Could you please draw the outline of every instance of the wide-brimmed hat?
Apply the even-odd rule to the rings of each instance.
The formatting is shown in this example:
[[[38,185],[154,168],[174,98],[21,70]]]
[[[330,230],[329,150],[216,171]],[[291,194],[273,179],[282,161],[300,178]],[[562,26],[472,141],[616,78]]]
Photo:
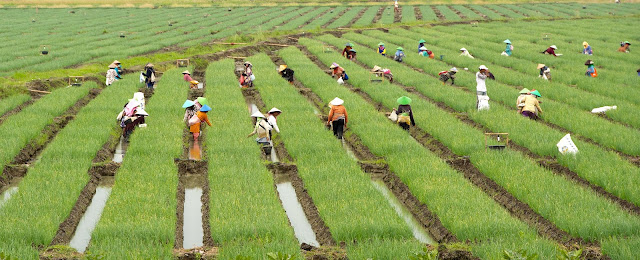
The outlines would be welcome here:
[[[265,116],[259,111],[255,111],[251,116],[251,117],[260,118],[265,118]]]
[[[333,99],[329,104],[329,105],[334,106],[342,105],[344,102],[345,101],[341,99],[337,97]]]
[[[280,65],[278,69],[279,72],[281,72],[287,68],[287,65]]]
[[[457,72],[458,72],[458,69],[455,67],[452,68],[448,71]]]
[[[425,43],[427,42],[423,39],[419,40],[419,43]]]
[[[345,46],[351,46],[352,48],[353,44],[351,43],[346,43]]]
[[[379,71],[383,69],[379,66],[377,65],[373,65],[375,66],[370,70],[373,72]]]
[[[378,45],[379,46],[383,46],[386,45],[382,42],[379,42]]]
[[[186,70],[181,73],[183,74],[190,74],[188,75],[192,74],[187,70]]]
[[[420,47],[419,50],[421,50],[425,51],[428,49],[424,46]]]
[[[208,100],[206,98],[202,97],[198,97],[196,100],[199,104],[203,106],[208,105]]]
[[[534,89],[535,90],[530,91],[530,94],[534,95],[538,97],[541,97],[541,95],[539,91]]]
[[[537,67],[537,69],[541,69],[545,67],[547,65],[543,64],[538,64]]]
[[[117,60],[115,60],[111,63],[116,64],[120,64],[122,63]]]
[[[348,50],[351,52],[358,52],[354,49],[350,49],[352,50]]]
[[[154,67],[154,66],[152,63],[148,63],[144,66],[147,67]]]
[[[632,44],[628,41],[624,41],[625,44],[627,44],[631,45]]]
[[[521,94],[526,94],[530,92],[530,90],[526,88],[524,88],[518,93]]]
[[[110,69],[114,69],[118,66],[117,65],[113,63],[109,65],[108,68]]]
[[[467,49],[463,47],[463,48],[460,49],[460,51],[467,51]]]
[[[511,41],[508,39],[507,39],[503,41],[504,43],[511,44]]]
[[[408,105],[410,104],[412,100],[408,97],[407,96],[403,96],[397,99],[397,103],[401,105]]]
[[[274,107],[267,113],[271,113],[280,112],[281,114],[282,111],[275,107]]]
[[[145,101],[144,93],[142,92],[135,92],[133,95],[133,99],[131,100],[135,100],[141,103]]]
[[[593,65],[594,64],[593,60],[587,60],[585,63],[585,65]]]
[[[554,49],[558,49],[557,48],[555,45],[551,45],[550,48]]]
[[[479,68],[479,70],[488,70],[488,68],[484,65],[480,65]]]
[[[402,47],[398,47],[397,50],[401,50],[402,52],[403,48]]]
[[[186,100],[182,106],[182,108],[187,108],[192,106],[195,105],[195,102],[191,100]]]
[[[330,67],[332,69],[339,67],[339,64],[338,64],[334,62],[334,63],[331,64]]]
[[[139,108],[137,109],[136,110],[135,115],[149,116],[149,115],[144,109],[140,108]]]
[[[207,105],[203,105],[200,110],[202,112],[207,112],[213,109],[210,108],[212,107],[210,107]]]
[[[588,46],[589,44],[585,41],[581,44],[583,44],[583,46]]]
[[[246,61],[245,60],[244,65],[248,65],[252,66],[252,63],[248,61]]]

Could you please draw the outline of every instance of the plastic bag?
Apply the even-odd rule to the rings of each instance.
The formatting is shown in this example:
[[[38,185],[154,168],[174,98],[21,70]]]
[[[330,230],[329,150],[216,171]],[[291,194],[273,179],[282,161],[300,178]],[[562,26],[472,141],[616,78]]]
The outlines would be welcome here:
[[[504,51],[500,54],[503,56],[510,56]]]
[[[145,78],[143,72],[141,72],[139,78],[140,83],[144,83],[145,82]]]
[[[255,75],[251,74],[253,75],[249,75],[251,76],[249,77],[251,81],[255,81]]]
[[[338,78],[337,83],[341,85],[344,84],[344,80],[342,78]]]
[[[478,111],[488,110],[490,109],[489,102],[489,98],[488,96],[480,95],[478,97]]]
[[[394,109],[391,113],[388,118],[392,121],[395,122],[397,122],[398,118],[396,110]]]
[[[558,147],[560,153],[564,155],[569,154],[575,154],[579,151],[575,144],[572,140],[570,136],[570,134],[566,134],[557,144],[557,148]]]
[[[191,126],[194,125],[200,122],[199,116],[195,115],[191,117],[188,122],[190,127]]]

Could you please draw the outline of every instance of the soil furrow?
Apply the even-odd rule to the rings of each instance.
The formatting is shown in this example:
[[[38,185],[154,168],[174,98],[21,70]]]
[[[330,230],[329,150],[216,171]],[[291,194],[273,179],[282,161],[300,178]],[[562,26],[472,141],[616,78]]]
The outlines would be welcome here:
[[[404,8],[403,6],[399,6],[398,9],[398,11],[394,11],[394,23],[400,23],[402,20],[402,16],[403,8]]]
[[[505,18],[511,18],[505,14],[502,13],[490,7],[490,5],[483,5],[485,8],[491,11],[492,11],[497,14]]]
[[[381,6],[378,11],[374,17],[372,21],[372,24],[376,24],[381,18],[384,11],[386,7],[385,6]]]
[[[463,20],[465,20],[469,18],[467,17],[458,10],[454,8],[450,5],[447,5],[447,6],[450,10],[454,12]]]
[[[352,8],[350,7],[349,7],[339,13],[332,19],[326,23],[321,26],[321,28],[326,28],[331,24],[337,19],[341,17]]]
[[[432,5],[430,6],[435,13],[438,18],[438,19],[442,21],[446,19],[446,17],[437,9],[435,5]]]
[[[312,22],[318,19],[323,16],[327,13],[333,10],[333,8],[330,8],[323,12],[322,12],[314,17],[314,18],[308,20],[298,27],[299,29],[302,28],[303,28],[308,25]]]
[[[362,15],[369,9],[367,8],[363,8],[348,24],[343,27],[349,28],[358,20],[362,17]]]
[[[489,20],[489,17],[486,15],[475,9],[468,5],[463,6],[470,10],[479,15],[484,19]]]
[[[422,17],[422,13],[419,7],[420,7],[419,5],[415,5],[414,7],[414,11],[415,15],[417,21],[422,21],[423,15]]]
[[[525,17],[530,17],[529,15],[524,13],[520,11],[509,7],[505,5],[501,5],[501,7],[502,7],[509,10],[524,16]]]
[[[579,249],[579,245],[585,245],[592,250],[599,254],[600,250],[600,246],[598,242],[588,242],[580,238],[574,237],[559,228],[536,212],[527,204],[521,201],[481,172],[471,163],[468,157],[460,157],[456,155],[447,147],[424,130],[418,127],[412,127],[409,133],[415,140],[447,162],[453,168],[462,173],[473,184],[479,188],[495,201],[506,209],[510,214],[531,226],[535,227],[539,234],[544,237],[551,239],[568,248]],[[361,91],[355,91],[353,86],[348,88],[357,93],[370,103],[383,111],[391,111],[391,108],[384,107],[381,103],[375,101],[369,96]],[[368,66],[358,61],[354,62],[367,70]],[[409,88],[399,83],[392,83],[405,89]],[[428,101],[432,100],[423,95],[419,95]],[[415,95],[416,89],[407,92],[413,92]],[[313,54],[307,53],[308,56]],[[451,113],[451,110],[446,110]],[[436,104],[440,106],[443,104]]]

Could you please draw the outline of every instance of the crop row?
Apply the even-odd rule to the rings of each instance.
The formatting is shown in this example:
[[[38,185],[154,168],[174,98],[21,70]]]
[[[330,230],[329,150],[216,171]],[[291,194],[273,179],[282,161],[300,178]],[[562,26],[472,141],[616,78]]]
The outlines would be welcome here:
[[[403,221],[388,204],[382,195],[372,186],[370,177],[361,170],[357,162],[351,159],[343,148],[341,141],[336,139],[331,132],[326,130],[322,121],[318,119],[311,104],[290,85],[278,75],[275,66],[267,55],[259,54],[249,58],[254,65],[254,73],[260,77],[257,82],[263,101],[270,106],[278,107],[284,112],[278,119],[281,132],[280,136],[287,150],[295,160],[300,175],[322,218],[330,229],[335,241],[346,241],[349,258],[364,259],[374,256],[387,259],[420,251],[421,246],[419,242],[413,239],[411,231]],[[302,73],[306,68],[295,66],[296,73]]]
[[[88,250],[97,255],[108,256],[112,259],[157,259],[171,257],[175,238],[176,212],[177,168],[173,159],[179,157],[182,151],[183,110],[180,108],[184,100],[178,97],[186,97],[187,89],[184,85],[180,72],[184,69],[176,68],[165,72],[156,87],[155,93],[146,105],[145,109],[150,115],[144,120],[148,127],[137,129],[130,139],[125,158],[115,177],[115,182],[109,199],[106,204],[101,218],[92,236],[92,241]]]
[[[482,16],[479,15],[472,10],[467,7],[460,5],[453,5],[451,7],[459,12],[463,15],[468,19],[483,19]]]
[[[467,155],[471,157],[471,162],[486,175],[505,188],[516,197],[529,205],[538,213],[572,235],[589,240],[607,239],[612,236],[621,236],[636,235],[640,220],[591,191],[576,185],[566,179],[540,167],[535,161],[518,152],[506,151],[501,153],[485,152],[483,141],[483,132],[461,122],[454,115],[441,110],[416,96],[413,96],[412,106],[417,124],[449,147],[459,155]],[[408,95],[405,91],[391,84],[371,85],[366,78],[358,80],[352,77],[353,84],[369,94],[376,101],[392,107],[395,103],[393,96]],[[413,69],[396,65],[393,72],[401,75],[396,80],[405,85],[416,86],[425,80],[419,78],[402,76]],[[389,66],[395,63],[389,59],[383,63],[371,63],[372,58],[380,57],[372,52],[366,52],[359,56],[364,63]],[[355,66],[348,71],[361,70],[363,76],[367,72]],[[340,41],[333,41],[334,45]]]
[[[12,110],[24,103],[32,99],[31,98],[30,96],[26,94],[17,94],[19,95],[14,95],[0,101],[0,116],[4,115],[11,110]]]
[[[482,124],[493,131],[510,133],[510,139],[519,144],[542,156],[552,156],[557,158],[559,163],[569,168],[584,178],[625,200],[629,200],[637,205],[640,201],[636,192],[631,184],[638,169],[614,153],[604,151],[593,145],[580,141],[576,141],[577,146],[581,149],[579,154],[575,157],[558,155],[555,144],[565,133],[550,128],[529,120],[525,120],[508,109],[497,104],[492,104],[490,112],[480,113],[473,111],[476,98],[474,94],[455,88],[444,86],[433,77],[427,77],[414,71],[408,71],[401,77],[422,79],[423,83],[414,86],[427,96],[445,104],[458,112],[467,112],[473,120]],[[407,64],[424,70],[428,74],[437,75],[438,68],[427,64],[419,57],[409,55],[406,60]],[[358,38],[358,41],[369,46],[374,45],[373,41],[379,41],[382,37],[373,38],[359,35],[348,36]],[[379,57],[373,61],[377,63],[387,62],[385,58]]]
[[[307,25],[302,29],[304,30],[309,30],[321,28],[322,26],[326,25],[330,22],[340,13],[347,8],[345,7],[335,7],[337,8],[332,8],[332,9],[321,16],[319,18],[312,21]],[[370,24],[370,21],[366,23],[366,24]]]
[[[351,9],[350,9],[343,14],[338,18],[333,21],[332,23],[327,26],[327,28],[335,28],[344,27],[348,25],[356,16],[358,14],[366,7],[351,7]]]
[[[214,126],[206,129],[206,150],[209,167],[210,205],[210,222],[213,238],[220,248],[220,259],[231,259],[239,255],[256,259],[263,258],[268,252],[279,252],[295,255],[298,251],[296,239],[274,191],[274,182],[271,174],[260,161],[260,151],[254,140],[246,137],[252,126],[244,99],[238,88],[238,83],[233,72],[234,64],[232,60],[224,60],[209,64],[207,71],[207,96],[212,109],[209,116]]]
[[[125,79],[103,90],[101,94],[79,111],[74,120],[69,123],[44,150],[40,159],[29,170],[26,176],[19,184],[19,191],[6,203],[0,209],[0,252],[19,259],[38,259],[38,246],[47,246],[52,240],[58,229],[59,224],[66,218],[77,199],[80,192],[89,179],[87,172],[92,165],[92,161],[98,151],[114,132],[115,123],[114,118],[122,108],[122,104],[128,99],[137,88],[136,84],[131,84],[127,81],[137,80],[132,76],[126,76]],[[59,101],[65,97],[57,97]],[[41,100],[48,98],[44,96]],[[49,105],[56,103],[52,101]]]
[[[358,95],[340,86],[332,79],[326,75],[298,50],[294,48],[286,48],[279,53],[289,65],[297,69],[297,77],[305,86],[310,88],[326,102],[337,96],[344,99],[351,118],[349,128],[361,138],[363,143],[375,154],[385,158],[393,172],[397,174],[417,198],[439,216],[441,222],[460,240],[470,240],[482,242],[471,246],[474,254],[483,258],[499,258],[503,249],[518,249],[525,248],[529,251],[540,252],[540,255],[550,257],[556,252],[553,243],[537,236],[534,230],[512,217],[502,208],[470,183],[459,173],[451,169],[444,161],[421,146],[404,131],[396,126]],[[322,53],[320,42],[304,38],[299,42],[306,46],[326,65],[338,60],[336,53]],[[343,64],[352,79],[368,80],[368,72],[352,69],[353,64],[347,62]]]

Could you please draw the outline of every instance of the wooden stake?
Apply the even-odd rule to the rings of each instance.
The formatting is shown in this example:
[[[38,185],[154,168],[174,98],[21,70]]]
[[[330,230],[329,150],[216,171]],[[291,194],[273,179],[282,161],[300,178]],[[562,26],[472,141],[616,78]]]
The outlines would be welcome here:
[[[246,57],[239,57],[231,56],[227,56],[228,58],[237,59],[246,59]]]
[[[51,92],[45,91],[36,90],[30,89],[26,89],[33,92],[41,93],[50,94],[51,94]]]
[[[233,43],[217,42],[211,42],[211,44],[229,45],[244,45],[249,43]]]
[[[273,46],[285,47],[289,47],[290,45],[279,44],[269,43],[264,43],[264,45]]]

